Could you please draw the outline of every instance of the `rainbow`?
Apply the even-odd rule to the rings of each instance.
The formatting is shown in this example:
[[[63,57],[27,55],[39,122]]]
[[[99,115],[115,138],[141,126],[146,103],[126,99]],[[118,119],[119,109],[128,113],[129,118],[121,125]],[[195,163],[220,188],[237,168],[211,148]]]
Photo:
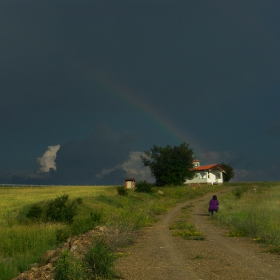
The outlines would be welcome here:
[[[176,143],[180,144],[180,143],[184,142],[188,143],[193,150],[197,158],[204,153],[204,150],[197,140],[196,141],[189,131],[187,132],[170,119],[168,116],[163,114],[160,110],[144,100],[141,96],[141,94],[137,94],[137,91],[133,90],[122,84],[118,81],[112,79],[105,75],[101,72],[93,71],[89,71],[90,79],[93,78],[96,83],[105,91],[115,95],[124,102],[128,103],[128,104],[133,106],[139,113],[147,118],[158,128],[165,133],[172,137]]]

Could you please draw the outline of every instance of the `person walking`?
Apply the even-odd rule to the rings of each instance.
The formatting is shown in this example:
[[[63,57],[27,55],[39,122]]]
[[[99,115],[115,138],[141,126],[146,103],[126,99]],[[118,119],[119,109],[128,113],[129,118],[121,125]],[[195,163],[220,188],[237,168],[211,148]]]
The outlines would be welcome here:
[[[209,215],[213,215],[214,212],[218,212],[219,206],[219,202],[216,195],[214,195],[210,201],[209,203],[209,207],[208,212],[209,210]]]

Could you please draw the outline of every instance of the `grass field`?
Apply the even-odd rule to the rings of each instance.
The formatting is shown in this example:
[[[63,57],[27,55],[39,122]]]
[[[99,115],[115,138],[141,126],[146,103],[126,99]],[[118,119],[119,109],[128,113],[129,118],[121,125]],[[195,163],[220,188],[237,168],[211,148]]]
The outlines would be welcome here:
[[[75,198],[79,197],[84,198],[97,196],[101,194],[107,195],[117,192],[111,187],[106,187],[102,186],[94,187],[84,186],[86,187],[78,186],[80,187],[72,186],[54,186],[52,187],[0,187],[0,195],[1,199],[0,210],[0,225],[14,219],[14,218],[24,206],[42,201],[50,200],[55,198],[64,194],[68,194],[70,197]]]
[[[153,188],[153,193],[141,193],[129,191],[127,196],[118,195],[117,187],[91,187],[87,186],[59,187],[0,187],[1,202],[0,207],[0,280],[6,280],[11,279],[29,268],[31,263],[35,263],[45,251],[59,246],[67,237],[84,233],[95,227],[97,224],[119,229],[128,232],[134,231],[150,225],[157,221],[157,215],[165,212],[176,203],[196,198],[205,194],[226,186],[201,186],[193,187],[189,186],[167,187],[161,188],[164,195],[157,193],[158,188]],[[219,198],[221,208],[218,214],[210,218],[215,219],[229,228],[228,236],[248,236],[257,242],[261,242],[270,246],[271,251],[280,252],[280,183],[240,183],[228,185],[236,187],[232,192]],[[67,194],[71,200],[79,198],[82,203],[78,205],[78,213],[71,224],[52,222],[31,222],[25,217],[32,204],[50,201]],[[172,225],[180,234],[193,231],[192,225],[186,223]],[[207,211],[207,204],[204,209]]]
[[[62,230],[66,228],[65,224],[53,223],[28,224],[20,222],[20,217],[29,206],[38,202],[51,200],[67,193],[70,198],[82,198],[85,202],[81,212],[88,210],[91,211],[91,207],[87,208],[87,206],[93,198],[102,195],[109,196],[117,193],[114,187],[74,187],[70,186],[68,187],[4,187],[0,188],[0,195],[1,199],[0,210],[0,279],[10,279],[14,277],[24,270],[28,270],[31,263],[37,262],[40,255],[47,250],[54,247],[58,244],[57,235],[58,229]],[[83,219],[82,212],[80,218]]]
[[[278,182],[273,183],[269,182],[263,183],[250,183],[236,184],[237,187],[228,195],[221,197],[219,214],[214,217],[229,228],[228,236],[237,237],[242,236],[249,237],[256,242],[261,243],[265,245],[269,245],[270,250],[276,252],[280,252],[280,183]]]
[[[117,227],[122,230],[130,231],[137,230],[150,225],[157,220],[156,215],[165,212],[177,203],[186,200],[195,198],[220,187],[218,186],[194,187],[189,187],[183,186],[162,188],[163,194],[158,194],[155,189],[153,193],[137,193],[131,190],[127,196],[118,195],[117,187],[91,187],[87,186],[59,187],[53,187],[4,187],[0,188],[1,203],[0,206],[0,280],[6,280],[11,279],[24,271],[29,269],[31,263],[37,262],[40,256],[47,250],[56,247],[68,237],[72,235],[77,235],[88,231],[94,227],[97,223],[104,224],[109,227]],[[73,224],[69,225],[62,223],[32,223],[26,220],[26,213],[32,204],[53,200],[65,194],[69,195],[69,199],[79,198],[83,201],[78,207],[78,215],[75,216]]]

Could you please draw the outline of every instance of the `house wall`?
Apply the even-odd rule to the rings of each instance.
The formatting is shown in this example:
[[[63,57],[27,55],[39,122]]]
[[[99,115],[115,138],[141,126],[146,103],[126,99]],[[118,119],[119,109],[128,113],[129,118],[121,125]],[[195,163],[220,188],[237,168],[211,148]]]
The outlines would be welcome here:
[[[200,183],[206,183],[211,184],[216,183],[221,184],[223,183],[223,179],[222,172],[221,173],[220,169],[213,169],[209,172],[205,171],[200,171],[196,172],[196,176],[191,180],[187,180],[186,179],[185,184]]]
[[[197,176],[195,177],[191,180],[185,180],[184,184],[199,183],[207,183],[207,178],[200,178]]]

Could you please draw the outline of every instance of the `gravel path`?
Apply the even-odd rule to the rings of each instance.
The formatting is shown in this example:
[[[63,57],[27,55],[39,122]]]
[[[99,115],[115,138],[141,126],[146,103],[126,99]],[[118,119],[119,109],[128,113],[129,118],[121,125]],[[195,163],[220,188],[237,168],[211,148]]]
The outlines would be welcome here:
[[[127,280],[150,279],[171,280],[182,279],[180,280],[213,279],[280,279],[280,255],[264,253],[266,249],[248,239],[242,238],[235,238],[225,237],[225,230],[211,224],[211,218],[205,212],[205,206],[214,194],[208,194],[203,197],[198,199],[179,204],[173,208],[166,214],[161,216],[159,222],[144,231],[142,235],[134,246],[125,249],[125,257],[119,259],[116,267]],[[190,204],[196,205],[192,209],[190,216],[190,220],[195,224],[196,228],[206,236],[206,240],[202,241],[190,240],[185,240],[181,237],[172,237],[172,231],[168,228],[174,220],[178,219],[181,213],[181,208]],[[219,196],[231,190],[231,188],[227,187],[215,193]]]

